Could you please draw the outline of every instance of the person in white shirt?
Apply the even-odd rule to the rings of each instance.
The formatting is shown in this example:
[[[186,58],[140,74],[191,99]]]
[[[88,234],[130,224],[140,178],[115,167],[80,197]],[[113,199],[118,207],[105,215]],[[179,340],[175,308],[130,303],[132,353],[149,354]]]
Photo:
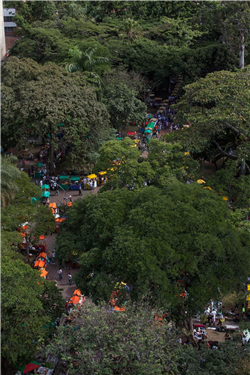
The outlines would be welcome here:
[[[40,188],[43,184],[43,180],[40,180]]]

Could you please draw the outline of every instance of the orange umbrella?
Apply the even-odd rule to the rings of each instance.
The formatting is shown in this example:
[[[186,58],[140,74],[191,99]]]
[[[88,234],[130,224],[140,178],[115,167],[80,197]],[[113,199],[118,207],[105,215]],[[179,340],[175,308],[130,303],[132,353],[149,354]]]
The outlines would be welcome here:
[[[81,291],[78,289],[77,288],[74,292],[73,296],[70,298],[70,303],[71,301],[74,305],[75,304],[79,303],[81,296]]]
[[[60,223],[64,221],[66,219],[64,218],[58,218],[54,221],[57,223]]]
[[[39,262],[38,259],[34,265],[34,267],[38,267],[39,266]]]
[[[52,208],[57,208],[57,206],[55,202],[53,202],[49,204],[49,207]]]
[[[46,258],[47,254],[45,252],[41,252],[38,256],[39,257]]]
[[[40,275],[41,277],[45,277],[48,273],[48,271],[44,270],[42,270]]]
[[[46,236],[45,235],[41,235],[39,238],[40,240],[44,240]]]
[[[73,205],[72,202],[68,202],[67,205],[69,207],[71,207]]]
[[[38,262],[38,267],[43,268],[44,267],[46,262],[45,261],[37,261],[36,264]]]

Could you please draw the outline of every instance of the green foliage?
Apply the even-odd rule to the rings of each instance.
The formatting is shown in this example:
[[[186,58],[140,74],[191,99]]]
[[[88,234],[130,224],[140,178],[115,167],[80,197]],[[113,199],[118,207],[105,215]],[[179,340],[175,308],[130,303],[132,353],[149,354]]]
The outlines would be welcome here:
[[[51,353],[55,354],[65,361],[70,374],[78,373],[99,374],[155,374],[159,375],[164,374],[174,374],[176,369],[174,348],[176,347],[176,339],[175,334],[169,332],[169,328],[166,322],[159,326],[154,324],[154,313],[147,305],[139,304],[127,305],[125,313],[113,313],[107,309],[104,305],[97,306],[91,305],[83,305],[78,317],[72,319],[71,325],[64,327],[59,327],[57,336],[47,349]]]
[[[2,229],[2,241],[7,245],[14,243],[16,244],[21,243],[23,238],[16,231],[19,225],[25,222],[29,222],[27,238],[28,243],[37,243],[40,235],[45,235],[55,231],[55,220],[50,209],[39,201],[35,203],[31,203],[32,197],[41,197],[41,191],[37,186],[30,182],[27,173],[21,172],[20,178],[14,182],[18,188],[15,197],[7,207],[3,208],[1,213]]]
[[[108,180],[102,190],[114,189],[126,187],[135,188],[140,188],[148,183],[155,186],[164,187],[169,179],[174,177],[184,182],[183,176],[192,180],[196,179],[199,166],[198,162],[193,159],[190,155],[185,155],[183,148],[180,143],[167,143],[157,140],[152,140],[149,149],[149,154],[147,158],[139,158],[140,152],[133,141],[127,137],[122,141],[111,141],[104,144],[99,151],[100,157],[94,169],[95,173],[103,170],[107,170]],[[119,163],[114,164],[115,160]]]
[[[116,128],[123,128],[130,123],[135,122],[139,125],[145,118],[146,114],[146,105],[135,97],[135,92],[128,87],[125,83],[117,83],[105,87],[103,93],[104,96],[103,101],[106,105],[110,115],[112,124]]]
[[[203,374],[226,375],[244,374],[247,375],[248,372],[242,372],[242,368],[243,362],[247,362],[249,370],[249,354],[248,350],[244,351],[239,341],[237,342],[229,340],[223,343],[219,343],[219,350],[208,350],[203,345],[199,351],[195,350],[189,345],[185,347],[179,352],[181,359],[179,362],[178,370],[177,370],[180,375],[199,375]]]
[[[101,65],[106,65],[106,69],[107,69],[108,63],[108,59],[104,57],[94,57],[94,55],[97,49],[98,45],[96,43],[94,46],[87,48],[84,52],[80,50],[78,46],[75,46],[70,49],[69,52],[71,62],[67,64],[66,69],[67,71],[71,73],[76,71],[85,72],[83,71],[91,72],[95,72],[97,67]]]
[[[183,130],[179,137],[183,142],[188,150],[198,153],[204,152],[208,149],[212,147],[221,157],[225,156],[230,159],[235,160],[241,167],[241,174],[249,173],[250,171],[248,163],[250,159],[249,136],[250,136],[248,123],[250,114],[249,110],[250,106],[250,100],[248,84],[250,72],[248,68],[234,73],[223,71],[207,75],[205,79],[201,79],[194,83],[185,87],[185,93],[181,100],[177,105],[178,112],[176,121],[181,125],[185,124],[189,122],[192,124],[188,129]]]
[[[2,347],[2,357],[8,360],[10,363],[19,365],[27,363],[35,354],[39,340],[43,338],[46,334],[43,326],[48,324],[49,318],[44,314],[42,302],[40,297],[43,291],[43,287],[41,282],[41,278],[37,270],[33,270],[30,266],[25,264],[20,260],[13,257],[9,249],[5,249],[2,253],[1,264],[2,300],[1,306],[2,320],[1,333]]]
[[[39,2],[38,4],[36,1],[22,2],[18,1],[14,1],[12,2],[8,2],[9,7],[12,7],[16,9],[17,13],[14,20],[18,25],[20,27],[22,27],[22,20],[26,20],[24,21],[30,24],[36,21],[41,21],[50,20],[54,18],[56,9],[53,1]]]
[[[1,203],[3,207],[7,206],[14,197],[16,192],[18,191],[18,188],[14,181],[16,179],[20,177],[20,172],[12,163],[17,159],[13,157],[2,157],[1,155]]]
[[[197,184],[186,185],[171,179],[162,190],[155,187],[148,187],[134,191],[120,190],[104,193],[79,201],[71,210],[58,236],[58,257],[62,258],[74,252],[75,256],[80,257],[80,269],[76,276],[76,283],[83,293],[92,296],[93,302],[102,299],[108,300],[116,282],[124,280],[131,286],[131,298],[137,300],[146,294],[150,293],[152,303],[164,306],[174,313],[183,314],[186,310],[190,314],[202,309],[210,298],[219,298],[218,286],[222,293],[236,287],[248,275],[248,248],[249,234],[237,230],[229,221],[231,213],[226,204],[217,194],[203,189]],[[180,295],[186,289],[188,296],[184,301]],[[179,319],[184,319],[185,315],[179,315]],[[94,277],[89,276],[94,270]]]
[[[86,84],[80,73],[68,74],[64,69],[52,64],[42,66],[29,59],[19,60],[13,56],[2,67],[2,93],[3,97],[2,104],[2,121],[4,125],[2,129],[2,135],[4,139],[8,139],[14,144],[20,145],[25,144],[25,137],[29,137],[29,134],[38,134],[50,142],[49,155],[49,163],[50,169],[53,173],[53,151],[57,144],[58,124],[63,123],[64,136],[60,143],[71,148],[67,157],[71,162],[71,166],[77,166],[82,167],[89,160],[88,156],[99,148],[102,142],[110,138],[109,116],[104,105],[96,101],[96,94],[94,89]]]

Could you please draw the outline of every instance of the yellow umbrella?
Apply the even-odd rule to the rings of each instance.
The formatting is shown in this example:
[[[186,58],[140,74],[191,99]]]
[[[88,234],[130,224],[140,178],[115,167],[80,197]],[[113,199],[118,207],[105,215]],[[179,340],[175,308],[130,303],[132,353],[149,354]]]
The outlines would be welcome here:
[[[98,177],[94,174],[90,174],[92,175],[87,176],[87,178],[92,179],[96,178]]]
[[[191,126],[189,125],[183,125],[183,127],[188,128]]]
[[[205,184],[207,182],[203,181],[205,180],[199,179],[198,178],[197,183],[201,184]]]
[[[157,121],[157,118],[151,118],[150,121],[153,122]]]
[[[223,195],[223,200],[228,201],[228,197],[224,196]]]
[[[203,189],[207,189],[212,190],[212,188],[208,186],[204,187],[203,188]]]
[[[184,155],[190,155],[190,153],[189,152],[185,152]]]
[[[99,172],[100,175],[104,175],[108,172],[104,171]]]
[[[164,111],[162,110],[158,110],[157,113],[162,113]]]

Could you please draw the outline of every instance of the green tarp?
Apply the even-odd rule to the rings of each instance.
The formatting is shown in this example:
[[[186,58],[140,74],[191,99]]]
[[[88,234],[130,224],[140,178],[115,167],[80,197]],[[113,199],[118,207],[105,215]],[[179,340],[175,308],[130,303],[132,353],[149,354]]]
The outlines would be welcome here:
[[[42,191],[44,189],[49,189],[49,185],[45,184],[41,186]]]
[[[59,176],[59,180],[68,179],[70,177],[68,176],[64,175],[66,176]]]
[[[37,163],[37,167],[42,167],[43,165],[43,163],[39,162]]]
[[[72,181],[79,181],[80,179],[80,177],[78,176],[73,176],[69,179]]]
[[[48,198],[50,196],[50,192],[45,191],[42,193],[42,197],[44,197]]]

